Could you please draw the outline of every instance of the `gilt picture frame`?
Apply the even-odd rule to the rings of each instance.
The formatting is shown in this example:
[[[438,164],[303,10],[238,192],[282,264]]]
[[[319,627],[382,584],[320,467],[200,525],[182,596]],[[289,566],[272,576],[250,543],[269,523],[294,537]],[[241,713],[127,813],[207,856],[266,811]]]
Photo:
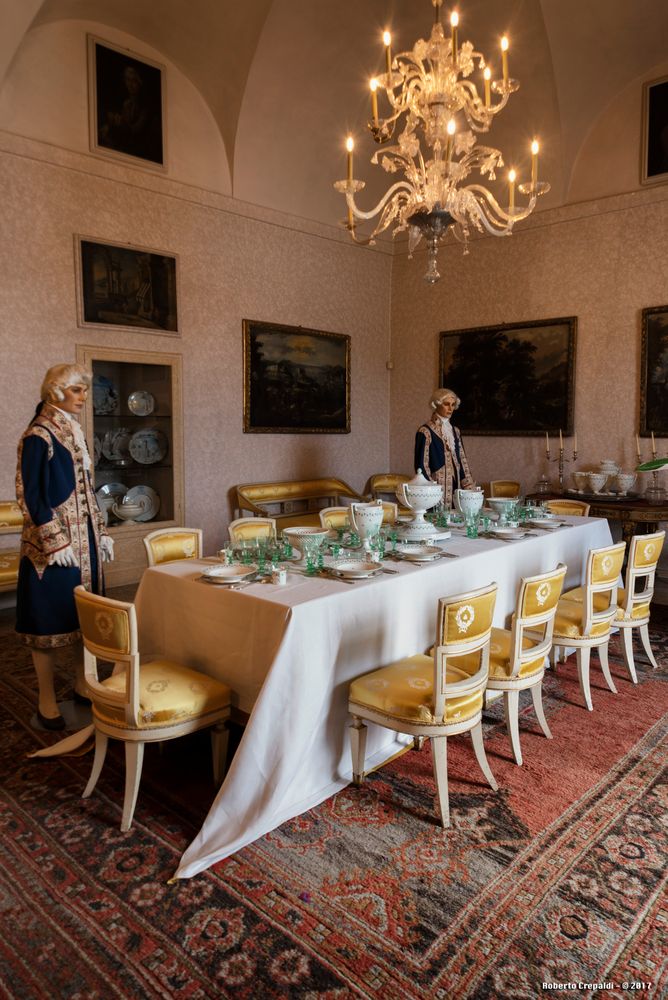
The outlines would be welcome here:
[[[178,255],[135,245],[117,243],[80,235],[75,235],[75,264],[77,279],[77,319],[79,327],[110,328],[149,332],[162,335],[179,336],[178,317]]]
[[[529,436],[563,433],[569,436],[573,431],[577,317],[559,318],[442,332],[440,336],[439,369],[439,385],[453,389],[462,400],[453,420],[462,431],[470,435]]]
[[[350,434],[350,372],[351,340],[348,335],[243,319],[244,390],[243,395],[243,429],[245,433],[302,434]]]
[[[162,64],[92,35],[88,35],[88,75],[89,141],[91,152],[133,165],[165,172],[167,163],[165,99],[166,95],[166,69]]]
[[[648,82],[643,85],[642,114],[641,177],[641,183],[645,185],[668,182],[668,76]]]
[[[649,436],[653,433],[658,436],[668,436],[668,305],[642,309],[639,430],[640,436]]]

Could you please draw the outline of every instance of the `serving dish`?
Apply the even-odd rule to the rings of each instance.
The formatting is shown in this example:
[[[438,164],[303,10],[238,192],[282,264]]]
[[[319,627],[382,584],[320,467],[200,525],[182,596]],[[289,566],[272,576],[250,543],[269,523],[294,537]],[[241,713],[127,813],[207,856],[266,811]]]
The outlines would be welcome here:
[[[135,520],[145,522],[153,519],[157,514],[160,508],[160,498],[157,492],[151,487],[144,485],[138,485],[127,491],[123,499],[128,502],[141,504],[143,511]]]

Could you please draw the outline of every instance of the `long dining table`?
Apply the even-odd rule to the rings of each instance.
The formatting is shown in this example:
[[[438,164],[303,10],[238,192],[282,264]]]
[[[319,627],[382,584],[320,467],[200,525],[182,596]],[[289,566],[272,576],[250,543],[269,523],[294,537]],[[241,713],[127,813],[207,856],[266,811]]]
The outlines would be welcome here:
[[[167,656],[225,681],[234,691],[237,706],[249,716],[240,744],[200,831],[185,852],[174,877],[188,879],[334,794],[352,781],[347,705],[349,681],[365,672],[428,648],[434,642],[438,598],[495,582],[499,585],[494,624],[504,625],[514,608],[519,578],[545,571],[562,562],[568,566],[566,586],[579,585],[588,549],[612,543],[606,519],[566,518],[563,528],[537,531],[512,542],[489,538],[468,539],[460,532],[440,544],[450,555],[425,564],[394,560],[382,564],[393,571],[347,585],[338,580],[289,572],[286,585],[255,583],[237,591],[201,581],[202,570],[211,562],[186,560],[146,569],[136,596],[141,657]],[[411,740],[370,724],[367,745],[366,771],[383,762]]]

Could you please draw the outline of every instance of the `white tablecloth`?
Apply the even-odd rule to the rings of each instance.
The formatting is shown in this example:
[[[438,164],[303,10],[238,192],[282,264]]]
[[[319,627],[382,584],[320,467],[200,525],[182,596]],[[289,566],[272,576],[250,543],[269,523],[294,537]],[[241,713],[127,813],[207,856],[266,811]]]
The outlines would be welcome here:
[[[198,581],[203,564],[185,560],[145,571],[136,598],[142,657],[165,655],[224,680],[237,693],[237,704],[251,716],[230,768],[202,828],[182,858],[176,877],[189,878],[330,796],[351,781],[347,704],[349,681],[368,670],[425,649],[435,641],[437,598],[497,581],[499,588],[495,623],[502,626],[514,607],[519,578],[551,569],[560,561],[568,564],[567,587],[579,585],[587,549],[612,543],[607,520],[572,518],[568,527],[509,543],[484,539],[469,540],[455,533],[442,547],[461,556],[428,564],[388,563],[397,573],[349,584],[289,574],[287,586],[256,584],[237,592]],[[386,730],[369,725],[367,769],[397,751],[397,738]]]

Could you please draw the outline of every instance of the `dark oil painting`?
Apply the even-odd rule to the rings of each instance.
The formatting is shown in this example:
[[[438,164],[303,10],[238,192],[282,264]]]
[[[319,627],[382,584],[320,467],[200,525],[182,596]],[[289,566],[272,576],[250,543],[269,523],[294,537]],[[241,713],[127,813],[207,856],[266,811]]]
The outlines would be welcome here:
[[[643,147],[642,154],[643,168],[641,178],[643,183],[665,182],[668,177],[668,77],[644,85],[643,100]]]
[[[641,376],[640,397],[640,434],[648,436],[653,432],[658,435],[668,436],[668,305],[642,310]]]
[[[136,247],[96,242],[80,238],[81,302],[81,319],[83,324],[105,325],[148,329],[161,333],[177,334],[176,257]]]
[[[155,166],[164,167],[163,106],[163,69],[126,50],[116,48],[89,36],[92,93],[91,100],[94,117],[92,123],[93,149],[143,160]]]
[[[575,356],[577,317],[563,318],[445,332],[440,335],[439,385],[453,389],[462,400],[453,421],[467,434],[490,435],[536,435],[562,432],[572,434]]]
[[[264,433],[350,433],[350,338],[345,335],[253,321],[244,320],[244,431]]]

